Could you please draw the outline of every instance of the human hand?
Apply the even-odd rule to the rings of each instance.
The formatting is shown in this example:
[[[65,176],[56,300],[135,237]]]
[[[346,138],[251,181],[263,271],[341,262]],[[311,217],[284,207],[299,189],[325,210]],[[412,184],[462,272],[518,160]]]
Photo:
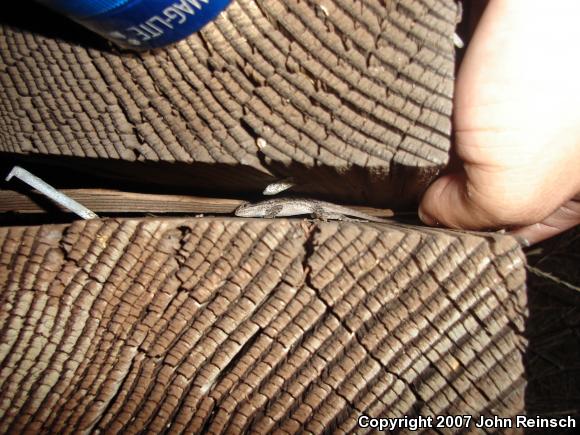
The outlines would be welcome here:
[[[507,228],[532,244],[555,235],[580,223],[580,61],[577,48],[580,38],[580,2],[573,0],[550,2],[538,0],[490,0],[469,45],[458,75],[454,105],[454,152],[450,172],[436,180],[424,194],[419,210],[421,218],[427,225],[439,224],[454,228],[475,229]]]

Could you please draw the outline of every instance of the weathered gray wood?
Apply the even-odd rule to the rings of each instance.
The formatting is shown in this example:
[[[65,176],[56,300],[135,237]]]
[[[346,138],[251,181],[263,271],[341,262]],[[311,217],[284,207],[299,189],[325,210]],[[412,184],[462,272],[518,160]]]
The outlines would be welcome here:
[[[69,225],[0,228],[0,431],[5,433],[40,432],[77,433],[95,429],[104,433],[181,432],[237,433],[246,428],[261,434],[278,428],[293,434],[300,428],[316,433],[334,429],[339,433],[352,432],[361,413],[377,416],[456,414],[512,416],[523,411],[523,332],[526,313],[524,258],[515,240],[504,236],[483,237],[426,230],[420,231],[379,224],[323,223],[289,220],[201,219],[82,220]]]
[[[448,160],[454,69],[454,50],[452,38],[457,18],[456,0],[329,0],[323,1],[237,0],[213,23],[186,40],[168,48],[140,55],[88,48],[80,43],[56,38],[61,22],[49,37],[8,24],[0,25],[0,152],[83,157],[108,160],[181,162],[194,165],[220,190],[258,190],[249,177],[234,185],[211,173],[218,163],[231,171],[263,174],[262,187],[272,178],[294,176],[301,192],[330,194],[346,202],[371,202],[389,205],[412,200]],[[335,187],[348,174],[351,186]]]

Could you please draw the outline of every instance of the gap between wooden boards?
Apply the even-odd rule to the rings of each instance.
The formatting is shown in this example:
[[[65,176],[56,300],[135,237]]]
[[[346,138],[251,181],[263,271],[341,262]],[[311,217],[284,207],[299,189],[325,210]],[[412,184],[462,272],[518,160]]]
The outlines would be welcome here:
[[[169,194],[153,194],[130,192],[106,189],[61,189],[61,191],[96,213],[116,214],[114,213],[133,213],[204,214],[232,214],[237,207],[246,201],[238,199],[219,198]],[[11,190],[0,190],[0,213],[10,212],[23,213],[47,213],[59,207],[35,191],[30,191],[30,195]],[[360,206],[348,206],[355,209],[377,217],[387,217],[392,216],[392,210]],[[274,198],[264,196],[264,200]]]

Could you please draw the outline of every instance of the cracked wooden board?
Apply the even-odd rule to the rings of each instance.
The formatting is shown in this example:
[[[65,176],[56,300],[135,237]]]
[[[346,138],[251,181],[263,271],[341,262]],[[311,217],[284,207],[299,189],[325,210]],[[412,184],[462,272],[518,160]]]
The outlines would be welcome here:
[[[383,204],[408,201],[422,190],[448,159],[454,71],[453,35],[457,18],[456,0],[381,0],[269,1],[235,0],[218,19],[190,38],[166,49],[143,54],[117,53],[105,47],[89,48],[83,39],[84,34],[75,27],[62,40],[53,28],[50,36],[21,17],[6,18],[0,28],[0,151],[14,153],[94,159],[105,169],[107,160],[184,163],[179,170],[204,175],[191,182],[200,184],[208,177],[215,189],[256,191],[279,177],[294,176],[299,192],[332,195],[344,201]],[[241,183],[228,183],[227,171],[254,174],[254,178],[240,177]],[[74,25],[52,15],[55,29]],[[349,173],[352,184],[336,183]],[[28,17],[32,5],[26,4],[21,15]],[[118,171],[128,177],[132,170]],[[223,175],[215,177],[221,167]]]
[[[296,220],[199,219],[82,220],[69,225],[0,228],[0,431],[4,433],[41,432],[77,433],[97,430],[104,433],[179,432],[237,433],[246,428],[262,434],[278,428],[292,434],[301,428],[320,434],[325,428],[346,434],[355,429],[359,414],[387,417],[439,414],[494,414],[506,417],[523,412],[524,373],[522,355],[525,344],[522,334],[527,314],[522,253],[512,238],[417,230],[379,224],[319,223]]]

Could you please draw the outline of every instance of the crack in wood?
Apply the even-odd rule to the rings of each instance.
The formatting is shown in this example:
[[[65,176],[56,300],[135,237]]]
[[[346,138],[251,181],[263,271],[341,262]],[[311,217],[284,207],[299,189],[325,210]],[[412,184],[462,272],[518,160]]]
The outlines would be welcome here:
[[[509,416],[521,411],[523,405],[522,326],[526,316],[522,254],[511,239],[413,230],[400,227],[346,223],[306,223],[296,220],[203,219],[109,220],[28,228],[0,228],[0,301],[0,366],[1,431],[28,431],[41,426],[51,431],[124,431],[132,427],[163,433],[207,431],[221,433],[247,429],[259,433],[277,430],[292,432],[297,426],[316,434],[328,429],[352,433],[358,414],[376,415],[442,413],[482,414],[494,408]],[[32,369],[36,376],[21,376]]]

